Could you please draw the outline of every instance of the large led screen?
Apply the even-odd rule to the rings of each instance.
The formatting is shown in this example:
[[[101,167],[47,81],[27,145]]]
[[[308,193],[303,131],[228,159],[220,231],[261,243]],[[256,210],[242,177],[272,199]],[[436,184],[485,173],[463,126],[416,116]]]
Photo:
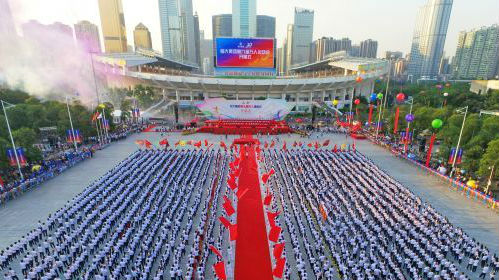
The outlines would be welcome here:
[[[274,68],[274,39],[252,38],[216,38],[216,66],[220,67],[263,68]]]

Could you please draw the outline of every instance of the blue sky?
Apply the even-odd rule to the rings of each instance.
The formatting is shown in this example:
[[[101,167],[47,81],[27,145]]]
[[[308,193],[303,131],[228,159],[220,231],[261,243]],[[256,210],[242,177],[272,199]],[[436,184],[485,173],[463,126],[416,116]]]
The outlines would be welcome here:
[[[286,25],[293,22],[293,11],[296,6],[315,10],[315,16],[314,39],[323,36],[329,36],[337,38],[350,37],[356,44],[361,40],[371,38],[379,41],[378,56],[387,50],[398,50],[407,53],[410,48],[411,41],[417,9],[424,4],[427,0],[259,0],[257,6],[258,14],[265,14],[277,17],[277,39],[280,46],[285,35]],[[46,23],[57,21],[72,25],[79,20],[86,19],[100,26],[97,0],[9,0],[17,23],[33,19]],[[499,23],[499,0],[454,0],[445,49],[448,56],[453,56],[459,31]],[[123,0],[128,39],[132,45],[133,41],[132,31],[139,22],[143,22],[152,32],[153,46],[157,51],[161,49],[159,30],[159,21],[157,9],[157,0]],[[207,37],[211,37],[211,16],[220,13],[231,13],[231,0],[193,0],[194,9],[200,16],[200,28],[206,30]]]

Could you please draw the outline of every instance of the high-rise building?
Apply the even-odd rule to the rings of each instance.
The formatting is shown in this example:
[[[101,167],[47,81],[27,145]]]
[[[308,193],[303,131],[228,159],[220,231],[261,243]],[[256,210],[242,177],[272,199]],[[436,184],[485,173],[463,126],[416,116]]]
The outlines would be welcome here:
[[[287,40],[292,42],[292,59],[291,64],[288,64],[288,67],[299,64],[308,63],[310,54],[310,45],[313,39],[314,12],[315,11],[311,10],[300,8],[295,8],[293,33],[292,40]]]
[[[407,60],[404,58],[398,58],[393,64],[393,73],[392,73],[394,77],[399,77],[404,76],[407,68]]]
[[[451,75],[450,59],[449,57],[442,56],[442,58],[439,67],[439,76],[448,76],[450,73]]]
[[[101,22],[101,27],[103,35],[105,51],[109,53],[123,52],[127,52],[127,41],[125,21],[124,16],[122,2],[121,0],[99,0],[99,7]]]
[[[369,40],[361,41],[360,44],[360,57],[372,58],[376,58],[377,56],[377,54],[378,42],[371,39],[367,39]]]
[[[8,1],[9,0],[0,0],[0,19],[2,19],[2,23],[0,25],[0,38],[12,37],[17,36],[16,32],[13,18]]]
[[[213,71],[213,41],[211,40],[205,39],[204,31],[200,29],[200,56],[202,65],[200,65],[202,68],[204,74],[211,74]]]
[[[257,15],[257,28],[256,37],[263,38],[275,38],[276,28],[276,18],[274,17],[263,15]]]
[[[158,4],[160,20],[160,24],[162,43],[163,57],[176,61],[192,63],[196,62],[195,34],[194,25],[194,19],[192,5],[192,0],[159,0]]]
[[[285,44],[284,43],[285,48],[283,47],[285,51],[285,63],[284,65],[285,69],[284,73],[287,75],[293,63],[293,43],[294,37],[293,39],[294,33],[294,25],[292,24],[288,24],[287,29],[287,35],[286,39]]]
[[[148,49],[152,49],[152,44],[151,35],[148,29],[144,24],[140,23],[135,27],[134,32],[134,41],[135,51],[139,48]]]
[[[202,64],[200,51],[200,43],[201,37],[199,23],[199,18],[197,12],[196,12],[194,16],[194,34],[195,50],[196,64],[198,64],[201,68]],[[203,40],[204,38],[204,31],[203,33]]]
[[[100,38],[99,33],[98,26],[88,21],[84,20],[80,21],[74,25],[74,28],[76,40],[79,47],[87,52],[92,53],[100,53],[101,51]]]
[[[385,54],[385,59],[389,60],[392,59],[398,59],[403,58],[403,53],[399,51],[386,51]]]
[[[232,31],[233,37],[255,37],[257,29],[256,0],[232,0]]]
[[[444,48],[448,27],[449,20],[452,8],[453,0],[428,0],[427,4],[419,9],[412,43],[410,60],[408,70],[408,74],[416,78],[420,77],[435,78],[438,74],[439,67]]]
[[[498,70],[499,52],[499,25],[496,24],[489,27],[484,27],[466,32],[460,32],[458,39],[458,43],[455,56],[453,62],[453,76],[457,79],[490,79],[496,76]]]
[[[216,15],[212,16],[212,37],[215,42],[215,38],[222,37],[232,37],[232,15],[230,14],[219,14],[221,15]]]
[[[277,68],[277,74],[280,76],[285,75],[286,71],[286,40],[283,44],[283,46],[277,50],[277,57],[276,62],[277,60],[277,65],[276,70]]]
[[[360,45],[353,45],[352,44],[351,49],[349,53],[350,55],[356,57],[360,57],[361,52],[360,54],[361,49]]]
[[[316,40],[311,44],[310,51],[310,62],[320,61],[325,59],[328,54],[339,51],[351,51],[351,40],[347,38],[340,39],[336,39],[329,37],[323,37]]]

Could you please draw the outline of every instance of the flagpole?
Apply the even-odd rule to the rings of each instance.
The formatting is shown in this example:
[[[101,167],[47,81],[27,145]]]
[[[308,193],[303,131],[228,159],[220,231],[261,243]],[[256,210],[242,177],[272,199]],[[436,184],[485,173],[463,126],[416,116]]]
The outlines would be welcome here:
[[[466,119],[468,111],[468,106],[465,107],[457,110],[460,114],[461,113],[463,112],[461,110],[465,109],[463,121],[459,136],[457,145],[456,150],[456,154],[453,159],[450,175],[451,179],[453,175],[457,158],[457,154],[459,153],[460,144],[463,132]]]
[[[103,116],[103,120],[105,132],[106,138],[110,138],[109,137],[107,123],[107,121],[105,115],[105,110],[103,107],[102,112]],[[109,139],[105,139],[107,140]]]
[[[21,180],[25,180],[24,179],[23,173],[22,173],[19,159],[16,148],[15,143],[13,138],[11,129],[10,125],[6,111],[5,105],[3,100],[0,100],[2,104],[2,106],[4,113],[8,129],[10,137],[14,152],[18,169],[21,179]]]
[[[71,134],[73,139],[73,143],[75,148],[75,152],[77,152],[78,148],[77,149],[77,144],[75,136],[74,129],[72,121],[71,113],[70,113],[68,97],[66,95],[66,102],[68,114],[70,122],[71,130]]]

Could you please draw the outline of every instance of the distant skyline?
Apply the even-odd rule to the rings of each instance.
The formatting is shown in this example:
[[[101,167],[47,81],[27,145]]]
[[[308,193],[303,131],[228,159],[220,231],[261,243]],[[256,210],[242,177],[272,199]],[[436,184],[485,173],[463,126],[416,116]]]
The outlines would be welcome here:
[[[294,7],[300,7],[315,10],[314,40],[323,36],[338,38],[349,37],[354,44],[359,44],[361,40],[372,39],[379,41],[378,52],[378,57],[383,57],[386,50],[401,51],[407,54],[410,50],[417,11],[419,7],[425,4],[427,0],[320,0],[310,0],[306,2],[298,0],[257,0],[257,15],[268,15],[276,17],[276,36],[280,47],[286,35],[286,25],[293,22]],[[20,25],[24,22],[34,19],[46,24],[58,21],[71,26],[81,20],[87,20],[101,27],[97,0],[47,0],[43,1],[33,0],[9,0],[18,31],[21,34]],[[445,56],[454,56],[459,32],[499,23],[499,1],[495,0],[454,0],[445,47]],[[141,22],[149,28],[152,36],[153,49],[162,52],[157,0],[122,0],[124,9],[128,43],[133,45],[133,31],[136,25]],[[212,15],[232,12],[232,0],[193,0],[193,11],[198,13],[200,22],[200,29],[204,30],[207,38],[211,37]]]

